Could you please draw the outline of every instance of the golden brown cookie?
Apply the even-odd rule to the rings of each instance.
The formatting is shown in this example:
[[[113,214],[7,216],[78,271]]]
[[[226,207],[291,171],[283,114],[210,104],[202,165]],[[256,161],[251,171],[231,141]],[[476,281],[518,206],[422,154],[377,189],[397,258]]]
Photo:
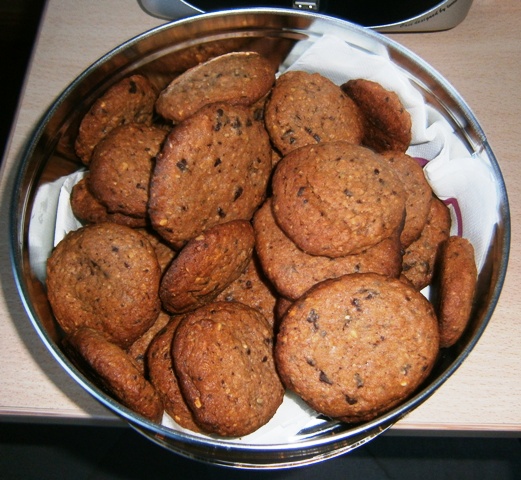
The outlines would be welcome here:
[[[414,241],[418,239],[427,221],[433,194],[432,189],[426,179],[422,168],[416,160],[405,153],[397,152],[385,152],[381,154],[386,160],[403,183],[406,194],[406,204],[405,202],[406,215],[404,225],[400,237],[401,243],[403,248],[407,247]]]
[[[271,148],[268,136],[262,124],[254,120],[248,107],[223,104],[214,104],[204,107],[172,130],[159,156],[153,173],[150,192],[149,213],[154,229],[176,248],[180,248],[189,240],[214,225],[238,219],[249,220],[255,210],[263,202],[271,170]]]
[[[216,297],[216,301],[233,301],[242,303],[258,310],[273,328],[275,323],[275,306],[278,296],[271,282],[266,278],[259,261],[258,257],[254,252],[252,258],[241,275],[227,287]]]
[[[121,80],[110,88],[99,98],[95,102],[82,120],[79,129],[75,144],[76,153],[86,166],[90,163],[92,153],[97,144],[113,129],[120,125],[132,122],[150,125],[152,121],[154,106],[157,97],[157,93],[146,77],[136,74]]]
[[[273,211],[276,221],[289,238],[308,254],[332,257],[339,257],[359,252],[378,243],[394,234],[402,225],[405,213],[405,192],[400,180],[381,156],[364,147],[344,142],[327,142],[300,148],[285,156],[278,164],[272,180],[273,196]]]
[[[159,396],[155,389],[144,377],[129,355],[118,346],[112,343],[99,331],[86,327],[80,327],[64,339],[64,346],[70,357],[87,376],[99,387],[134,412],[156,423],[160,423],[163,415],[163,406]]]
[[[440,244],[449,237],[450,233],[451,221],[450,212],[446,205],[437,197],[433,197],[431,204],[427,222],[419,238],[407,247],[404,253],[402,263],[402,273],[419,291],[431,283],[434,272]]]
[[[283,296],[290,299],[297,299],[315,284],[329,278],[335,278],[348,273],[355,273],[372,272],[394,277],[400,276],[402,262],[402,258],[398,232],[374,246],[359,253],[336,258],[306,254],[293,243],[276,224],[272,211],[270,198],[256,213],[254,217],[254,227],[256,239],[256,247],[263,269],[278,291]]]
[[[354,79],[343,84],[341,88],[358,106],[364,119],[364,129],[363,144],[378,152],[395,151],[405,152],[410,145],[412,135],[411,131],[412,123],[410,114],[404,107],[396,93],[383,88],[379,83],[363,79]]]
[[[174,316],[166,326],[158,332],[152,341],[147,352],[147,364],[150,381],[160,395],[166,413],[178,424],[183,427],[193,431],[200,432],[200,428],[195,423],[191,412],[183,398],[173,367],[173,363],[171,353],[172,342],[175,331],[183,316]]]
[[[439,351],[438,325],[432,306],[422,294],[398,280],[371,273],[347,275],[320,283],[293,304],[284,316],[277,336],[275,354],[277,368],[286,387],[294,391],[313,408],[322,414],[348,422],[368,421],[391,408],[411,395],[427,377],[435,362]]]
[[[156,255],[153,248],[143,235],[133,229],[113,223],[100,223],[83,227],[68,234],[56,247],[47,262],[47,281],[48,298],[57,321],[66,333],[70,333],[82,326],[88,326],[104,332],[113,342],[124,348],[128,347],[153,324],[159,313],[160,304],[158,295],[160,271]]]
[[[237,279],[244,271],[251,259],[254,245],[254,235],[252,226],[247,220],[237,220],[217,225],[210,228],[188,242],[165,272],[161,281],[159,293],[163,306],[168,311],[174,313],[183,313],[197,308],[211,301],[231,283]]]
[[[462,335],[469,321],[475,295],[477,280],[477,269],[475,261],[473,245],[466,239],[458,236],[451,236],[442,243],[438,259],[437,275],[436,284],[438,288],[437,297],[437,309],[440,331],[440,347],[449,347],[455,344]]]
[[[147,223],[146,219],[134,217],[118,213],[109,213],[106,207],[99,202],[90,191],[88,187],[88,172],[79,182],[75,184],[71,192],[70,202],[74,216],[84,224],[89,224],[109,222],[115,223],[133,228],[144,227]]]
[[[93,153],[89,167],[89,189],[99,202],[105,206],[109,212],[144,218],[147,212],[150,180],[155,159],[160,150],[168,131],[161,127],[130,123],[114,128],[96,147]]]
[[[272,64],[256,52],[231,52],[213,58],[186,71],[174,79],[160,94],[156,103],[156,110],[163,117],[178,123],[184,120],[206,105],[219,102],[248,106],[265,96],[275,81],[275,70]]]
[[[302,71],[289,71],[280,76],[272,90],[265,112],[265,123],[271,139],[276,148],[284,155],[302,146],[324,142],[343,140],[357,144],[361,142],[363,134],[362,117],[357,106],[340,88],[327,78],[317,73],[309,73]]]
[[[196,421],[205,431],[225,436],[244,436],[256,430],[269,421],[282,402],[284,390],[276,371],[273,359],[273,335],[271,327],[257,310],[237,302],[214,302],[186,315],[177,328],[173,343],[174,366],[182,393],[193,414]]]

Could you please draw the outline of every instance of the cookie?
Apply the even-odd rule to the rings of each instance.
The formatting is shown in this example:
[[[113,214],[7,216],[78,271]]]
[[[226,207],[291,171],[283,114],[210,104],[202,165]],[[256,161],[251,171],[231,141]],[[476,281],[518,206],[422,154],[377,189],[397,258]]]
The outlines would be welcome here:
[[[406,198],[405,209],[406,213],[404,225],[400,236],[400,240],[403,248],[407,247],[414,241],[418,239],[427,221],[433,194],[432,189],[425,176],[423,169],[415,159],[404,153],[398,152],[384,152],[382,155],[402,182],[406,193]]]
[[[462,335],[469,321],[475,295],[477,280],[477,269],[475,261],[473,245],[466,239],[458,236],[451,236],[442,243],[439,254],[436,278],[436,284],[438,288],[437,297],[437,311],[440,330],[440,347],[449,347],[455,344]]]
[[[86,224],[102,223],[106,222],[115,223],[133,228],[145,227],[147,223],[145,218],[134,217],[118,213],[109,213],[106,207],[99,202],[90,191],[88,187],[88,172],[80,181],[75,184],[71,192],[70,201],[73,214],[81,223]]]
[[[402,261],[401,249],[399,239],[399,232],[371,247],[357,254],[334,258],[307,254],[296,246],[284,233],[278,226],[273,215],[270,198],[256,213],[254,217],[254,227],[256,239],[256,247],[263,269],[280,294],[289,299],[297,299],[315,284],[329,278],[335,278],[350,273],[372,272],[394,277],[400,276]]]
[[[98,144],[93,153],[89,167],[89,189],[99,202],[105,206],[110,213],[121,213],[125,215],[145,218],[147,211],[150,179],[154,162],[157,155],[167,134],[167,130],[161,127],[130,123],[115,128]]]
[[[426,379],[436,360],[439,348],[438,325],[432,306],[422,294],[398,280],[371,273],[346,275],[337,279],[327,280],[317,285],[290,306],[282,321],[276,342],[275,355],[277,368],[285,386],[296,393],[315,410],[330,417],[353,423],[371,420],[409,397]]]
[[[168,311],[174,313],[183,313],[197,308],[211,301],[231,283],[242,274],[251,259],[254,245],[254,238],[253,229],[250,223],[244,220],[237,220],[217,225],[205,231],[187,243],[165,272],[161,281],[159,293],[163,307]]]
[[[153,324],[159,313],[160,304],[158,294],[160,275],[160,270],[154,250],[144,236],[131,228],[112,223],[100,223],[83,227],[70,233],[56,246],[47,262],[47,284],[48,298],[57,321],[66,333],[70,333],[82,326],[88,326],[103,332],[115,343],[124,348],[128,347]]]
[[[264,273],[257,255],[253,252],[252,258],[241,275],[227,287],[216,297],[216,301],[230,301],[239,302],[256,309],[260,312],[272,327],[275,325],[275,307],[278,295],[273,286]]]
[[[136,74],[121,80],[106,91],[101,97],[97,99],[83,118],[81,122],[75,144],[76,153],[83,163],[88,165],[95,147],[111,130],[120,125],[133,122],[151,125],[157,93],[146,77]]]
[[[183,427],[196,432],[200,432],[200,428],[195,423],[191,412],[183,398],[173,367],[173,363],[171,353],[172,340],[177,327],[183,316],[174,316],[166,326],[159,331],[152,341],[147,352],[147,364],[150,381],[155,388],[161,398],[166,413],[179,425]]]
[[[271,139],[276,148],[284,155],[302,146],[324,142],[343,140],[357,144],[361,142],[363,134],[362,117],[356,104],[336,85],[332,81],[317,73],[309,73],[302,71],[289,71],[280,76],[273,87],[265,112],[265,123]]]
[[[160,94],[156,102],[156,111],[165,118],[178,123],[186,119],[204,106],[212,103],[223,102],[239,105],[250,105],[266,95],[275,81],[275,69],[271,63],[259,54],[255,52],[231,52],[213,58],[186,71],[174,79]]]
[[[431,283],[435,268],[436,261],[441,243],[449,237],[450,233],[451,221],[450,212],[447,206],[437,197],[433,197],[430,207],[429,215],[425,226],[419,238],[411,244],[405,249],[402,261],[402,274],[414,285],[416,289],[421,290]]]
[[[94,383],[128,408],[140,415],[156,423],[162,422],[163,408],[159,395],[151,384],[144,377],[129,355],[118,346],[112,343],[99,331],[86,327],[80,327],[64,339],[64,346],[70,357],[78,366]]]
[[[405,213],[405,192],[401,182],[381,156],[364,147],[344,142],[328,142],[299,148],[284,157],[278,164],[272,179],[273,199],[273,210],[276,221],[289,238],[308,254],[335,257],[356,253],[375,245],[394,234],[401,227]]]
[[[270,420],[282,402],[284,390],[276,371],[273,359],[273,333],[267,322],[257,310],[237,302],[214,302],[186,315],[177,328],[173,343],[174,366],[182,393],[198,424],[204,431],[230,437],[243,436],[253,432]]]
[[[410,145],[412,136],[411,130],[412,126],[411,116],[404,106],[396,93],[385,89],[379,83],[363,79],[352,79],[341,86],[342,90],[356,103],[360,110],[364,119],[364,135],[361,143],[378,152],[391,151],[406,152]]]
[[[214,225],[238,219],[249,220],[257,207],[262,203],[271,172],[271,147],[268,136],[262,124],[254,120],[248,107],[223,104],[213,104],[203,108],[173,129],[158,157],[151,180],[149,214],[154,229],[176,248],[180,248],[189,240]]]
[[[162,330],[168,323],[171,317],[167,312],[161,311],[152,326],[137,339],[132,344],[126,351],[132,359],[143,375],[146,375],[147,368],[145,359],[146,357],[146,353],[152,341],[160,330]]]

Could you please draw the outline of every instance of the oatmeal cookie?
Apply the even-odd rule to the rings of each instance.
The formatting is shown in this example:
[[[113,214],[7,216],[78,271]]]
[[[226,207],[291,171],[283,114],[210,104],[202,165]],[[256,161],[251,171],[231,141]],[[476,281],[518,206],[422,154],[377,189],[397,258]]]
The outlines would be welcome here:
[[[276,364],[285,386],[298,394],[313,408],[322,414],[348,422],[368,421],[391,408],[411,395],[427,377],[435,362],[439,348],[438,325],[432,306],[422,294],[398,280],[371,273],[347,275],[320,283],[291,305],[283,318],[277,338],[275,352]]]
[[[473,245],[466,239],[458,236],[451,236],[441,244],[437,268],[436,281],[438,288],[437,311],[440,329],[440,347],[449,347],[455,344],[462,335],[469,321],[475,295],[477,280],[477,269],[475,261]]]
[[[144,377],[129,355],[118,346],[112,343],[99,331],[86,327],[80,327],[64,339],[64,347],[73,361],[94,383],[128,408],[154,422],[160,423],[163,415],[163,406],[159,396],[155,389]]]
[[[328,142],[299,148],[284,157],[278,164],[272,179],[274,217],[281,228],[302,250],[309,254],[333,257],[339,257],[358,252],[375,245],[396,232],[403,224],[405,212],[405,190],[400,180],[381,156],[364,147],[344,142]]]
[[[173,343],[174,366],[183,395],[192,412],[197,423],[204,431],[225,436],[244,436],[256,430],[269,421],[282,402],[284,390],[276,371],[273,359],[273,335],[271,327],[257,310],[237,302],[214,302],[186,315],[177,328]]]
[[[76,153],[83,163],[88,165],[95,147],[111,130],[120,125],[133,122],[150,125],[152,121],[157,92],[145,76],[137,74],[123,79],[108,89],[101,97],[96,100],[82,120],[75,143],[75,149]]]
[[[115,223],[133,228],[145,227],[148,221],[144,218],[133,217],[119,213],[109,213],[106,207],[99,202],[90,191],[88,187],[88,172],[79,182],[75,184],[72,190],[70,199],[72,212],[77,219],[84,224],[105,223],[103,222]]]
[[[363,134],[362,117],[356,104],[334,83],[320,74],[300,71],[289,71],[280,76],[273,87],[265,112],[265,123],[271,139],[276,148],[284,155],[302,146],[324,142],[343,140],[356,144],[361,142]]]
[[[161,127],[130,123],[115,128],[98,144],[93,153],[89,168],[89,189],[99,202],[105,206],[110,213],[121,213],[125,215],[145,218],[147,211],[150,179],[155,159],[160,150],[168,131]]]
[[[102,331],[115,343],[124,348],[128,347],[152,325],[159,315],[160,303],[158,295],[160,276],[160,268],[153,248],[143,235],[133,229],[113,223],[100,223],[83,227],[70,233],[56,246],[47,262],[47,287],[49,301],[57,321],[66,333],[70,333],[82,326],[88,326]]]
[[[156,102],[156,111],[165,118],[178,123],[184,120],[204,106],[211,103],[222,102],[239,105],[251,105],[264,96],[269,91],[275,80],[275,70],[272,64],[258,53],[254,52],[231,52],[213,58],[186,71],[174,79],[160,94]]]
[[[189,241],[167,269],[161,281],[159,293],[164,308],[168,311],[174,313],[181,313],[193,310],[211,301],[242,274],[252,257],[254,242],[253,228],[249,222],[244,220],[237,220],[216,225]]]
[[[213,104],[203,108],[173,129],[158,157],[152,177],[150,192],[149,213],[153,228],[176,248],[180,248],[189,240],[214,225],[238,219],[250,220],[255,210],[263,202],[272,167],[271,148],[268,136],[262,124],[254,120],[248,107],[223,104]]]
[[[412,132],[411,134],[412,123],[410,114],[404,107],[400,99],[396,93],[383,88],[379,83],[363,79],[354,79],[342,84],[341,89],[358,105],[364,120],[364,135],[361,143],[378,152],[391,151],[406,152],[411,142]]]
[[[382,155],[392,168],[402,182],[406,193],[406,201],[405,205],[406,215],[403,229],[400,236],[400,240],[403,248],[407,247],[414,241],[418,239],[427,221],[433,194],[432,189],[426,178],[422,168],[416,160],[405,153],[397,152],[384,152]]]
[[[182,320],[183,316],[174,316],[166,326],[159,331],[152,341],[147,352],[147,363],[150,381],[160,395],[166,413],[178,424],[183,427],[196,432],[200,432],[200,429],[194,421],[193,416],[182,395],[173,367],[171,352],[173,337],[179,323]]]
[[[402,260],[402,273],[419,291],[431,283],[433,276],[440,246],[450,235],[451,220],[449,208],[437,197],[433,197],[430,207],[429,215],[425,226],[419,238],[406,248]]]

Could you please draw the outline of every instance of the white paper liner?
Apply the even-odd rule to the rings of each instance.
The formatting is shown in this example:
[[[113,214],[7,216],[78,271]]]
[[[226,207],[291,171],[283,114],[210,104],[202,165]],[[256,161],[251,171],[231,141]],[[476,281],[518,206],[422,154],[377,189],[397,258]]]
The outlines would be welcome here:
[[[495,226],[499,218],[499,193],[490,162],[477,154],[471,154],[441,114],[425,103],[421,94],[411,83],[408,77],[389,59],[385,48],[377,44],[373,45],[373,54],[352,46],[334,35],[324,35],[300,55],[287,69],[321,73],[339,85],[350,79],[363,78],[377,82],[387,89],[397,93],[401,101],[412,117],[412,142],[407,154],[428,160],[424,170],[427,178],[437,196],[450,205],[453,217],[452,234],[459,234],[469,239],[474,247],[479,272],[483,265]],[[81,224],[74,216],[70,207],[70,193],[73,186],[86,172],[82,170],[48,184],[42,185],[37,193],[29,227],[29,246],[30,262],[36,277],[43,282],[45,278],[45,264],[53,248],[68,232],[79,228]],[[252,444],[287,444],[296,441],[301,430],[325,422],[301,400],[291,393],[287,393],[281,406],[269,423],[250,435],[237,439],[223,440],[235,443]],[[194,434],[179,427],[166,413],[162,424],[168,427]]]

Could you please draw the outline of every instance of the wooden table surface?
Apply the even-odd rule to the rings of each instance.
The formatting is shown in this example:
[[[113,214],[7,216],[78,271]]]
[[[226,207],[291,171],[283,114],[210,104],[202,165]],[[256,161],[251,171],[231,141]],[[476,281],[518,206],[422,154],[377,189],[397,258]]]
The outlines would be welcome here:
[[[475,0],[467,18],[455,28],[444,32],[413,34],[388,34],[394,39],[425,59],[449,81],[469,104],[485,132],[505,177],[512,215],[512,240],[510,261],[502,294],[492,319],[476,347],[455,374],[428,400],[393,427],[394,432],[471,432],[475,433],[518,434],[521,430],[521,322],[519,318],[521,298],[517,289],[521,283],[521,251],[519,218],[521,206],[521,138],[520,130],[521,102],[520,84],[521,68],[521,2],[517,0]],[[8,246],[8,207],[19,154],[40,116],[63,89],[89,65],[114,47],[128,39],[163,22],[144,13],[135,0],[91,0],[87,2],[71,2],[67,0],[48,0],[7,153],[2,164],[0,191],[2,195],[0,226],[0,266],[1,270],[0,315],[0,420],[48,421],[102,423],[119,422],[117,418],[94,400],[62,370],[35,333],[18,295],[11,268]]]

